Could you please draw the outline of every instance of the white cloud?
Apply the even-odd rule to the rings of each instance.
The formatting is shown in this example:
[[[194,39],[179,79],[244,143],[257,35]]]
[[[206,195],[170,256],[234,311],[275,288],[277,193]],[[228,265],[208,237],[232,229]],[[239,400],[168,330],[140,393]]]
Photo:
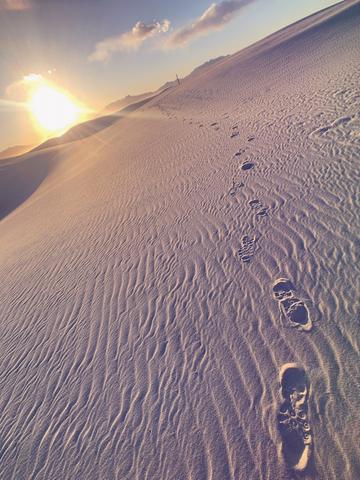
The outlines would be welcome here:
[[[31,8],[32,8],[32,4],[30,0],[0,0],[0,11],[6,10],[9,11],[20,11],[27,10]]]
[[[170,21],[165,19],[161,22],[155,22],[148,24],[138,21],[130,31],[123,34],[105,39],[97,43],[93,52],[89,55],[88,60],[91,61],[106,61],[115,52],[125,50],[136,50],[149,38],[168,31],[170,27]]]
[[[36,82],[42,80],[42,75],[40,74],[31,73],[29,74],[24,76],[21,82],[25,83]]]
[[[42,74],[31,73],[26,75],[20,80],[14,82],[6,87],[5,94],[7,98],[17,101],[25,101],[27,97],[29,92],[44,80]]]
[[[168,45],[173,47],[176,46],[186,45],[195,38],[207,34],[212,31],[221,29],[226,23],[230,22],[239,11],[246,6],[255,0],[224,0],[219,3],[214,3],[198,18],[191,24],[174,31],[168,41]]]

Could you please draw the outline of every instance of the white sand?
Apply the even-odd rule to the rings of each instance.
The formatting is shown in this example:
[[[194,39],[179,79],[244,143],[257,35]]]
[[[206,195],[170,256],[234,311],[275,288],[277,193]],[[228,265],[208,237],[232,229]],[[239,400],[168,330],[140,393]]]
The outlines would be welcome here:
[[[199,480],[300,479],[290,467],[305,468],[302,478],[331,480],[360,478],[359,266],[360,36],[360,3],[347,2],[289,28],[185,81],[128,117],[83,140],[26,155],[0,168],[0,270],[1,278],[0,327],[0,479]],[[306,382],[306,407],[311,430],[311,444],[299,453],[299,465],[290,465],[278,427],[278,410],[296,382]],[[305,305],[312,323],[309,331],[298,326],[274,297],[273,286],[278,278],[289,279],[294,288],[289,294]],[[288,363],[302,366],[289,380],[281,376]],[[253,168],[241,169],[244,162],[253,163]]]

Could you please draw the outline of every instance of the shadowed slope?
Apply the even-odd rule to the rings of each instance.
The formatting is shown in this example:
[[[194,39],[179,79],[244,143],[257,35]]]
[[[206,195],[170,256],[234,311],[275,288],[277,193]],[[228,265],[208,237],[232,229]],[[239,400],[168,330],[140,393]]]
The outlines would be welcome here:
[[[35,154],[28,154],[21,157],[17,157],[14,161],[9,161],[6,165],[0,166],[0,220],[2,219],[25,201],[38,187],[51,170],[57,152],[51,149],[50,151],[42,152]]]
[[[2,163],[1,161],[2,159],[6,159],[18,156],[23,155],[31,150],[35,146],[31,145],[18,145],[20,146],[15,146],[7,148],[4,150],[0,152],[0,164]]]

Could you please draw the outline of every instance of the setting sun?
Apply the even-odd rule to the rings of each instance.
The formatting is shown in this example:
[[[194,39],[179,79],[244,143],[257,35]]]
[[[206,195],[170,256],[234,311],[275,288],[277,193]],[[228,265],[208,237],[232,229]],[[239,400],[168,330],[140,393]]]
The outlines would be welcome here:
[[[34,90],[28,104],[31,112],[42,129],[52,132],[60,131],[74,124],[79,119],[81,111],[79,107],[64,93],[54,88],[47,85],[42,85]]]

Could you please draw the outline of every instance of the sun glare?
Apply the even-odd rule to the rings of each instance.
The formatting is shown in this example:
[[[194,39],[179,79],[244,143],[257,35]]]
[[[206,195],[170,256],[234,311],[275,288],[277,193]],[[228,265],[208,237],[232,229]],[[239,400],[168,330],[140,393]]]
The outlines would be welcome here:
[[[49,132],[59,132],[73,125],[80,118],[81,110],[79,107],[69,96],[53,87],[46,85],[39,85],[33,92],[28,103],[29,108],[32,114],[42,129]]]

